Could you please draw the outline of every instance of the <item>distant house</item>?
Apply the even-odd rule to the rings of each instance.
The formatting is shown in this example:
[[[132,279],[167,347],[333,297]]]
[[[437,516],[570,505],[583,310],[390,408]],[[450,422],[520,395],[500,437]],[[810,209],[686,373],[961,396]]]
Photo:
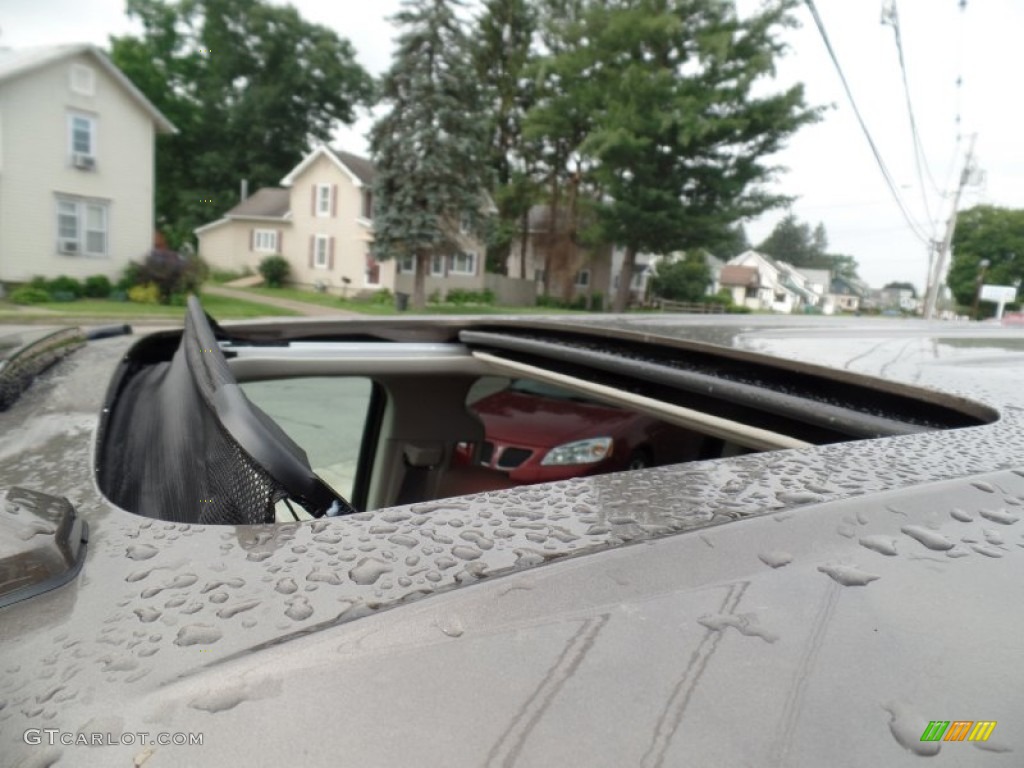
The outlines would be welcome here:
[[[728,291],[733,304],[754,309],[761,309],[761,286],[759,270],[754,266],[743,266],[731,264],[726,264],[722,269],[719,276],[720,289]]]
[[[524,243],[519,237],[513,242],[507,264],[507,274],[514,277],[524,274],[535,281],[537,295],[543,294],[546,276],[549,295],[574,299],[588,295],[600,294],[608,307],[618,289],[619,279],[625,259],[625,247],[605,245],[589,248],[573,242],[572,236],[567,234],[568,224],[564,211],[560,212],[558,226],[552,228],[550,205],[536,205],[531,208],[528,218],[528,235]],[[631,303],[642,303],[647,297],[648,285],[659,257],[649,253],[640,253],[636,256],[631,284]],[[552,274],[545,276],[545,269],[551,269]],[[525,269],[521,266],[525,255]]]
[[[878,303],[871,299],[872,291],[869,286],[858,278],[849,278],[839,275],[835,275],[830,282],[830,291],[833,296],[838,311],[855,312]]]
[[[777,263],[766,255],[749,249],[730,260],[727,265],[749,267],[756,270],[758,277],[756,294],[745,298],[744,305],[752,309],[788,313],[794,311],[801,303],[804,297],[804,290],[794,280],[790,266]]]
[[[196,229],[200,255],[214,268],[229,270],[255,269],[266,256],[279,253],[290,263],[292,283],[350,296],[373,293],[383,288],[411,293],[414,274],[414,259],[377,261],[370,252],[373,239],[373,183],[376,170],[368,159],[322,145],[311,152],[281,180],[282,187],[262,188],[215,221]],[[452,222],[453,237],[457,244],[452,253],[434,255],[426,279],[426,293],[445,292],[455,288],[480,291],[485,287],[484,246],[463,222]]]
[[[83,277],[96,274],[116,277],[132,259],[139,259],[151,248],[154,228],[154,142],[157,133],[174,133],[176,129],[100,50],[86,43],[16,50],[0,49],[0,281],[24,282],[36,275]]]
[[[527,235],[525,240],[520,236],[513,241],[506,265],[507,274],[514,279],[522,276],[534,282],[535,296],[543,295],[546,282],[550,296],[572,299],[594,293],[606,294],[611,280],[611,247],[588,249],[575,244],[568,232],[567,212],[560,211],[556,228],[551,225],[551,208],[546,205],[533,205],[527,217]]]
[[[720,280],[722,287],[730,290],[734,302],[756,310],[769,310],[775,312],[788,313],[809,308],[829,314],[836,310],[836,299],[830,292],[831,276],[828,270],[797,268],[786,262],[773,259],[751,249],[730,260],[722,272]],[[741,273],[736,267],[745,268]]]

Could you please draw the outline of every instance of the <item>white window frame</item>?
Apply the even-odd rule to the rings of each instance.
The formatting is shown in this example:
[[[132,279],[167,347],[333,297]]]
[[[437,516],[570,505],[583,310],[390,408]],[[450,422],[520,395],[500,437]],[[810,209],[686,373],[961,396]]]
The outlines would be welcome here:
[[[332,208],[332,185],[328,184],[316,184],[316,217],[330,217]]]
[[[95,70],[85,65],[77,63],[72,63],[69,73],[69,87],[72,92],[80,95],[89,96],[95,96]]]
[[[580,288],[584,288],[588,287],[590,283],[591,273],[589,268],[584,268],[577,272],[574,278],[574,286]]]
[[[255,252],[268,253],[278,253],[278,234],[276,230],[260,229],[255,229],[253,236],[253,249]]]
[[[69,112],[67,121],[68,131],[68,150],[71,157],[77,154],[84,154],[94,158],[96,157],[97,141],[97,120],[95,116],[79,112]],[[83,120],[89,125],[89,147],[87,152],[82,152],[75,147],[75,120]]]
[[[371,188],[364,188],[361,190],[360,203],[360,219],[368,222],[373,220],[373,208],[374,207],[373,192]]]
[[[56,200],[56,246],[58,254],[102,258],[109,256],[110,224],[109,205],[106,201],[58,196]],[[74,216],[75,234],[72,238],[61,231],[60,220],[62,216]],[[89,250],[89,234],[103,234],[103,250]],[[88,222],[90,210],[100,213],[102,220],[101,229],[89,229]],[[62,210],[62,206],[72,207],[72,211]],[[67,247],[72,244],[73,250]]]
[[[416,260],[413,254],[402,256],[398,261],[399,271],[404,274],[415,274],[416,268]]]
[[[330,236],[318,234],[314,236],[314,268],[319,269],[329,269],[329,262]]]
[[[445,255],[437,254],[431,255],[430,268],[430,275],[437,277],[444,277],[447,257]]]
[[[477,255],[475,252],[458,252],[452,256],[449,271],[449,275],[467,275],[471,276],[476,275]],[[465,270],[459,268],[459,263],[461,258],[468,258],[469,262],[469,268]]]

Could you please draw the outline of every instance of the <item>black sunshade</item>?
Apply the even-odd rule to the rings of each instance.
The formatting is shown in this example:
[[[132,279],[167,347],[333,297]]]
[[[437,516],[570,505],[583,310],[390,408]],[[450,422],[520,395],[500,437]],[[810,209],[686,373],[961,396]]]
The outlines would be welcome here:
[[[349,513],[355,511],[313,472],[305,453],[270,418],[247,399],[236,382],[197,299],[190,297],[181,341],[171,360],[144,364],[128,358],[108,397],[109,411],[103,425],[98,457],[99,485],[106,495],[121,507],[149,517],[177,522],[212,524],[260,524],[274,521],[274,505],[281,499],[292,499],[314,516]]]

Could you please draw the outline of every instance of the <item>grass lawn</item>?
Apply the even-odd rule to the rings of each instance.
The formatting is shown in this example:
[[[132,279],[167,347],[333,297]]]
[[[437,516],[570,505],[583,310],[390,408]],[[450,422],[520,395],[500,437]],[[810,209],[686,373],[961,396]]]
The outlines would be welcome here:
[[[0,319],[14,320],[32,317],[58,320],[62,317],[70,318],[87,317],[107,317],[114,318],[151,317],[175,319],[184,317],[185,307],[143,304],[95,299],[82,299],[72,302],[48,302],[30,305],[16,305],[0,300]],[[257,297],[252,301],[209,295],[201,297],[204,309],[217,319],[236,319],[273,316],[297,316],[296,312],[259,303]]]
[[[345,299],[332,294],[315,292],[296,288],[271,288],[261,287],[235,289],[253,294],[257,301],[259,296],[270,296],[372,315],[430,314],[453,315],[528,314],[557,314],[580,313],[580,310],[540,307],[510,307],[487,305],[428,304],[421,313],[410,309],[407,313],[400,313],[395,309],[393,298],[385,303],[377,303],[371,300]]]

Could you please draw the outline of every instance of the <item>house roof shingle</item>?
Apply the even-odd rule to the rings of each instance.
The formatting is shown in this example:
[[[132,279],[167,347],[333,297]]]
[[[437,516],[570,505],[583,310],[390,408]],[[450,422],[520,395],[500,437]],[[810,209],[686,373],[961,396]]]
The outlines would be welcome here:
[[[262,217],[283,218],[289,211],[290,189],[275,187],[266,187],[258,190],[252,195],[228,211],[224,216],[241,218],[250,217]]]
[[[351,172],[357,176],[362,183],[368,186],[372,185],[376,174],[375,168],[373,164],[369,159],[344,151],[331,148],[331,150],[338,160],[342,162]]]
[[[724,286],[728,286],[759,287],[759,276],[757,268],[753,267],[741,266],[727,264],[722,269],[719,279],[719,283]]]

